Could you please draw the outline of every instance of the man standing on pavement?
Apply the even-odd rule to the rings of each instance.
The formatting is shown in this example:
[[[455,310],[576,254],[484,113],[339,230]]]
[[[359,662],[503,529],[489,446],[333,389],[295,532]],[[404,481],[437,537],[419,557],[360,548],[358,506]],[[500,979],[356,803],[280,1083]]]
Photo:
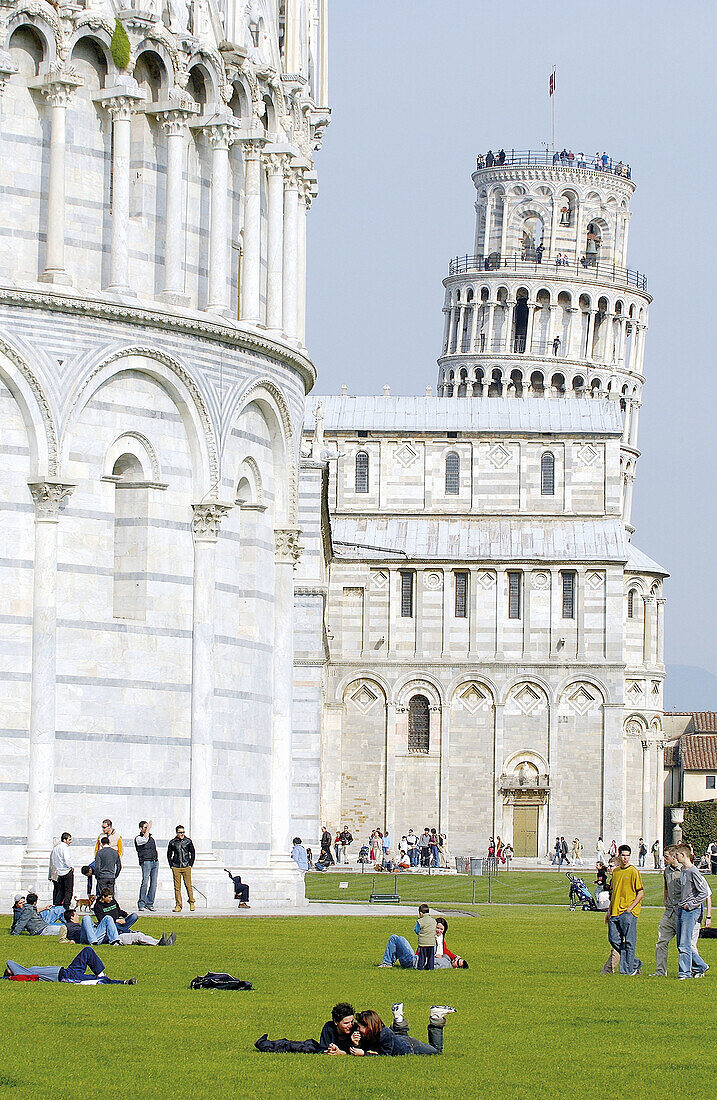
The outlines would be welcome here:
[[[169,843],[167,851],[167,858],[172,871],[174,881],[175,903],[174,912],[180,912],[182,908],[182,899],[181,884],[183,880],[188,898],[190,912],[195,911],[195,902],[192,885],[191,869],[195,860],[195,850],[191,839],[187,837],[183,826],[177,825],[175,831],[176,835]]]
[[[155,841],[151,834],[152,822],[139,821],[139,833],[134,842],[138,856],[142,877],[138,901],[138,911],[146,909],[153,912],[157,885],[158,869],[158,855]]]
[[[59,843],[51,850],[48,879],[53,882],[53,906],[61,905],[66,909],[70,907],[72,903],[74,883],[74,872],[70,857],[70,846],[72,839],[70,832],[63,832]]]
[[[94,871],[97,882],[97,891],[100,896],[105,888],[114,893],[116,879],[119,875],[122,867],[120,858],[116,850],[110,846],[109,836],[103,835],[101,839],[100,847],[95,857],[94,864]]]
[[[103,835],[107,837],[111,848],[114,848],[121,860],[123,853],[123,843],[122,838],[114,828],[111,820],[107,818],[102,821],[102,830],[97,839],[95,849],[95,856],[100,849]]]
[[[608,928],[608,937],[610,945],[620,956],[619,973],[628,976],[636,976],[641,973],[642,963],[636,955],[637,922],[644,893],[643,884],[638,870],[630,864],[631,850],[629,845],[623,844],[618,847],[618,865],[612,873],[610,907],[605,918]]]

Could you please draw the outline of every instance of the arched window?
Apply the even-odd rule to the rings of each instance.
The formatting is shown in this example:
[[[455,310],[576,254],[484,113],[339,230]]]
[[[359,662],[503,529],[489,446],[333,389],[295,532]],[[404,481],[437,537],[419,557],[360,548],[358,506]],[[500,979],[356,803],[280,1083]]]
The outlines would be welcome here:
[[[541,495],[546,495],[551,496],[555,494],[555,461],[552,452],[546,452],[542,455],[541,462]]]
[[[430,736],[430,715],[428,699],[422,695],[416,695],[410,699],[409,708],[408,751],[414,753],[428,753]]]
[[[634,588],[629,590],[627,598],[627,616],[629,620],[635,618],[635,599],[636,591]]]
[[[445,493],[448,495],[458,495],[460,487],[460,462],[458,454],[454,452],[450,452],[446,457],[445,464]]]
[[[356,454],[355,465],[355,493],[369,493],[369,459],[368,455],[365,451],[361,451]]]
[[[148,534],[148,490],[141,464],[134,454],[125,454],[115,461],[112,473],[115,484],[113,600],[113,618],[145,621],[146,610]]]

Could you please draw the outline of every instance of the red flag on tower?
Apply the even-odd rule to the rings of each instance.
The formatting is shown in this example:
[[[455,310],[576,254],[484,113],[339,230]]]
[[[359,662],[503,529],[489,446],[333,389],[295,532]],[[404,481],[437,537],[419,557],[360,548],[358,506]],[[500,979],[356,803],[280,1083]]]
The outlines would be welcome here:
[[[555,92],[556,73],[555,68],[550,76],[549,85],[549,95],[552,96]]]

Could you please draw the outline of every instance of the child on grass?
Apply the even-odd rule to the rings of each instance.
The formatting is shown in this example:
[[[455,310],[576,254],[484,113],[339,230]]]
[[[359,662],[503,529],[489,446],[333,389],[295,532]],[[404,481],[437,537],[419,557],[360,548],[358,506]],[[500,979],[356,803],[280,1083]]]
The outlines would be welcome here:
[[[436,919],[430,915],[428,905],[422,903],[418,910],[419,917],[416,923],[414,930],[418,937],[418,958],[417,969],[433,970],[435,966],[436,928]]]

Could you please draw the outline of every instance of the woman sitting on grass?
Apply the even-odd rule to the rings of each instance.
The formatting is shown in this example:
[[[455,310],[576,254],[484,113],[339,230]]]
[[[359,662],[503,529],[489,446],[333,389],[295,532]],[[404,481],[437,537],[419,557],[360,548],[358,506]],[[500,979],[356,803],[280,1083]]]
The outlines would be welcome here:
[[[394,934],[389,937],[380,967],[392,967],[397,959],[402,968],[417,968],[417,957],[412,946],[406,937]],[[466,960],[448,950],[445,940],[445,935],[448,929],[448,920],[444,917],[437,917],[436,922],[436,952],[434,962],[434,968],[469,968]]]
[[[356,1031],[352,1032],[349,1054],[357,1056],[372,1055],[396,1056],[411,1055],[434,1055],[443,1053],[443,1032],[446,1016],[456,1010],[449,1006],[431,1006],[428,1027],[428,1043],[423,1043],[408,1034],[408,1024],[403,1015],[403,1003],[393,1004],[393,1022],[391,1028],[386,1027],[378,1014],[373,1010],[365,1010],[356,1014]]]

